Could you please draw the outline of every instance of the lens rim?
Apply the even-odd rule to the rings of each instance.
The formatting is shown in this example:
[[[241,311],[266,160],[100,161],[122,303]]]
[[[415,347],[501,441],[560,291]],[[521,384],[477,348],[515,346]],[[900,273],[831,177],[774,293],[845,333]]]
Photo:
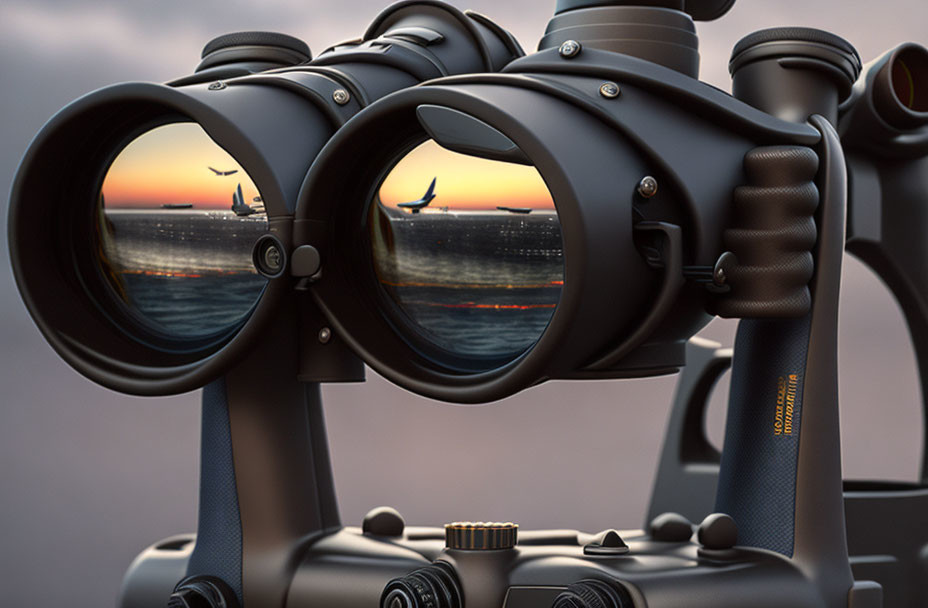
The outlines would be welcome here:
[[[52,348],[80,373],[109,388],[131,394],[153,396],[186,392],[203,386],[240,360],[274,317],[280,301],[293,286],[289,275],[269,280],[260,299],[241,323],[198,343],[166,344],[134,332],[126,314],[109,317],[100,310],[100,287],[112,290],[105,283],[86,289],[86,282],[100,281],[99,265],[95,260],[89,231],[97,218],[90,212],[76,222],[68,222],[81,205],[69,205],[67,197],[76,192],[91,192],[87,208],[93,209],[103,176],[126,141],[160,121],[183,117],[199,125],[209,137],[238,161],[262,194],[268,218],[268,230],[289,246],[291,230],[290,205],[279,168],[271,166],[249,125],[235,120],[232,112],[206,103],[207,84],[178,89],[151,83],[129,83],[106,88],[75,101],[52,118],[36,137],[25,156],[13,184],[8,225],[8,238],[14,277],[29,312]],[[42,176],[53,170],[63,176],[54,186],[42,183]],[[63,301],[68,305],[67,315],[60,310]]]

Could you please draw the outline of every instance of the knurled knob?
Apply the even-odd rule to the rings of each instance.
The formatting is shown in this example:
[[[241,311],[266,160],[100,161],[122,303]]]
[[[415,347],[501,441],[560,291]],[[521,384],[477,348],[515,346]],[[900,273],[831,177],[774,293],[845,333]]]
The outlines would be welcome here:
[[[510,522],[504,523],[476,522],[457,522],[445,525],[446,545],[448,549],[471,551],[504,550],[513,548],[517,542],[518,525]]]

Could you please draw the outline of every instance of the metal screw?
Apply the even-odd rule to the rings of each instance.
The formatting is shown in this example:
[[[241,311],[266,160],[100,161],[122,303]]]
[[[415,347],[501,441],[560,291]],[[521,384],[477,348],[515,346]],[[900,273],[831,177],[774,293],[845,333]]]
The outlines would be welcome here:
[[[343,106],[349,103],[351,99],[349,92],[343,89],[336,89],[333,94],[333,100],[339,105]]]
[[[717,285],[721,286],[725,284],[727,280],[727,275],[724,268],[720,267],[715,268],[714,281]]]
[[[273,273],[279,272],[282,266],[283,255],[277,246],[272,244],[273,245],[268,246],[264,253],[264,259],[267,269]]]
[[[582,47],[580,43],[574,40],[567,40],[559,47],[559,52],[562,57],[568,59],[573,58],[580,54]]]
[[[618,84],[611,82],[606,82],[601,86],[600,90],[600,94],[605,98],[609,99],[613,99],[617,98],[621,94],[621,90]]]
[[[326,327],[319,331],[318,338],[321,344],[327,344],[331,340],[332,334],[330,328]]]
[[[640,182],[637,189],[639,195],[646,199],[653,198],[658,192],[658,182],[653,176],[645,176]]]
[[[223,82],[217,81],[208,85],[208,90],[213,91],[224,90],[228,86]]]

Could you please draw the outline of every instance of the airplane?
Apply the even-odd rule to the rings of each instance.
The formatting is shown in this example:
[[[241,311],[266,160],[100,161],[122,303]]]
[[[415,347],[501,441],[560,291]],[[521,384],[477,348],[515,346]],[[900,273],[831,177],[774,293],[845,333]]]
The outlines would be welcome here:
[[[532,212],[532,208],[522,208],[501,206],[497,206],[497,210],[504,211],[516,214],[529,214]]]
[[[431,203],[436,198],[435,189],[437,180],[437,176],[431,183],[431,184],[423,198],[417,201],[397,204],[397,206],[403,209],[407,209],[411,211],[411,213],[417,214]]]
[[[217,176],[227,176],[232,175],[238,173],[238,170],[225,171],[221,171],[209,166],[207,168],[211,171]]]
[[[241,184],[239,184],[236,191],[233,194],[233,202],[231,209],[237,216],[246,217],[258,212],[258,211],[245,203],[242,191]]]

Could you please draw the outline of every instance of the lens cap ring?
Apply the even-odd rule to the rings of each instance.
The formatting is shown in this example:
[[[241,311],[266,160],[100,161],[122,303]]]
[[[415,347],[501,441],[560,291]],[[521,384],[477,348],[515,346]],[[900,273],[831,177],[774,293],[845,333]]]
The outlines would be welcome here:
[[[812,28],[798,27],[782,27],[761,30],[745,37],[734,47],[728,70],[733,75],[747,65],[760,60],[779,58],[800,58],[824,61],[841,72],[847,79],[847,83],[841,82],[842,93],[845,98],[862,71],[862,62],[858,53],[854,46],[844,39],[832,33]]]
[[[201,60],[214,52],[231,48],[245,46],[256,46],[275,47],[303,55],[307,60],[311,59],[310,47],[302,40],[283,33],[262,31],[244,31],[225,34],[215,38],[206,44],[201,54]]]

